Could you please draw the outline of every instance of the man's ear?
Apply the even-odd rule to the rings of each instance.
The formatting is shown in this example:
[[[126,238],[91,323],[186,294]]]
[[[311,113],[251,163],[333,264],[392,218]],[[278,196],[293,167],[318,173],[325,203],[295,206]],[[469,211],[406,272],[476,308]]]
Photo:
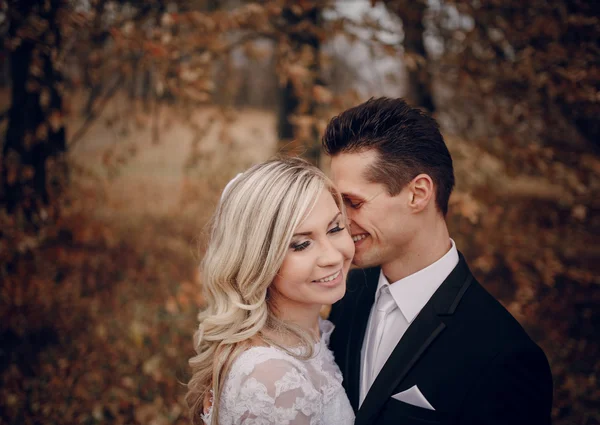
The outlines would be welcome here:
[[[415,212],[423,211],[429,204],[433,198],[435,193],[435,190],[433,182],[430,176],[426,174],[419,174],[413,179],[409,185],[410,194],[409,195],[409,207]]]

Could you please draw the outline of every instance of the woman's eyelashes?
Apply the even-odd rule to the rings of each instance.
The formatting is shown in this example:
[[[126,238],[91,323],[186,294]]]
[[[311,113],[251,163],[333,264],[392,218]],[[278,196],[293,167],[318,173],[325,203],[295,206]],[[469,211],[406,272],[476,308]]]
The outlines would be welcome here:
[[[341,222],[337,222],[333,228],[328,231],[328,233],[336,233],[341,231],[345,229],[345,227],[341,227]]]
[[[302,251],[307,248],[310,244],[310,241],[305,241],[300,243],[294,242],[291,245],[291,247],[295,252]]]
[[[301,242],[292,242],[290,246],[295,252],[297,252],[302,251],[310,246],[311,242],[308,240]],[[341,227],[341,222],[337,222],[334,227],[333,227],[327,231],[327,234],[334,234],[339,232],[345,229],[345,227]]]

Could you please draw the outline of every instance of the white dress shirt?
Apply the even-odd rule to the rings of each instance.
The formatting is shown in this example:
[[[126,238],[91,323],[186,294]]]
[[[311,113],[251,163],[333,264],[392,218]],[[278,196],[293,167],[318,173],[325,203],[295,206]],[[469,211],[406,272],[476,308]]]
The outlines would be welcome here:
[[[451,248],[444,256],[432,264],[421,270],[400,280],[390,284],[384,274],[381,271],[374,303],[371,311],[361,352],[361,368],[360,405],[364,400],[367,393],[378,374],[407,329],[418,314],[459,262],[459,258],[455,243],[451,238]],[[367,336],[376,334],[374,313],[379,297],[385,285],[395,301],[393,309],[388,313],[379,325],[383,330],[383,335],[378,347],[372,347],[371,364],[366,364],[365,359],[366,346],[373,343],[373,339]]]

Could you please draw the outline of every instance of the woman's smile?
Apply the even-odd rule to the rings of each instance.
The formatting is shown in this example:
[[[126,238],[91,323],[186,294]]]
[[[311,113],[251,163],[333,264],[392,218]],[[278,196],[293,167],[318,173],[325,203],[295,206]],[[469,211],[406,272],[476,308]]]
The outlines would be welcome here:
[[[328,287],[328,288],[337,286],[338,284],[342,282],[343,274],[341,269],[336,272],[330,275],[320,279],[314,280],[312,281],[315,283],[322,286]]]

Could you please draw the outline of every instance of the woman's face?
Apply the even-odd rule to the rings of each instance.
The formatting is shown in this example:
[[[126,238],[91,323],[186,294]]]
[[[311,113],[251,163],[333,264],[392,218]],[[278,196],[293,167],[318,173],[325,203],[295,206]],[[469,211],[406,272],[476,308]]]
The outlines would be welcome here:
[[[324,189],[321,193],[316,204],[310,213],[295,231],[283,263],[273,283],[277,293],[275,303],[278,311],[286,313],[294,310],[310,308],[318,309],[325,304],[331,304],[342,298],[345,292],[347,275],[354,253],[354,245],[341,213],[328,189]]]

